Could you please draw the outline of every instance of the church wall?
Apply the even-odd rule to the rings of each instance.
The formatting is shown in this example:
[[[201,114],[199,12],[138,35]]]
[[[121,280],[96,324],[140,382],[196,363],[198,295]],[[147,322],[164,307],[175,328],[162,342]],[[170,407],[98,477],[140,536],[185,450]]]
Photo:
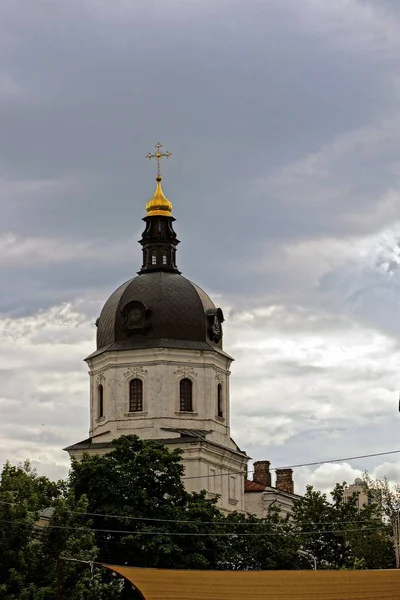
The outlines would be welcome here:
[[[191,492],[199,492],[206,489],[209,498],[220,496],[218,500],[218,507],[226,512],[237,511],[244,512],[244,475],[248,457],[230,451],[225,448],[218,448],[204,440],[182,445],[178,444],[174,447],[183,448],[184,481],[186,489]]]
[[[101,441],[110,441],[118,435],[134,433],[146,438],[175,437],[174,433],[167,431],[163,428],[194,428],[212,430],[209,438],[218,443],[231,446],[229,424],[229,368],[231,360],[222,354],[215,352],[181,350],[161,348],[108,353],[89,359],[91,388],[91,400],[90,435],[95,436],[101,435]],[[143,381],[143,412],[129,412],[129,381],[136,377]],[[189,378],[193,384],[193,412],[180,412],[179,407],[179,383],[182,378]],[[218,384],[222,385],[224,414],[221,419],[217,414],[218,403],[217,393]],[[99,417],[97,392],[100,383],[103,387],[103,398],[104,416]]]
[[[110,442],[121,435],[136,434],[145,439],[163,440],[175,439],[180,434],[167,428],[207,431],[206,440],[200,441],[193,437],[193,442],[180,444],[168,443],[169,448],[179,447],[183,449],[183,463],[185,471],[185,485],[189,492],[205,489],[210,497],[222,496],[217,505],[225,511],[244,510],[244,474],[248,458],[239,452],[230,437],[229,418],[229,380],[231,359],[225,355],[214,351],[202,351],[156,348],[105,353],[89,359],[91,400],[90,434],[95,442]],[[129,381],[137,377],[143,381],[143,411],[135,413],[129,412]],[[183,378],[189,378],[193,383],[193,412],[180,412],[179,382]],[[103,417],[97,416],[99,411],[97,392],[99,384],[103,386]],[[218,417],[218,384],[222,385],[223,397],[223,417]],[[110,452],[109,447],[100,453]]]

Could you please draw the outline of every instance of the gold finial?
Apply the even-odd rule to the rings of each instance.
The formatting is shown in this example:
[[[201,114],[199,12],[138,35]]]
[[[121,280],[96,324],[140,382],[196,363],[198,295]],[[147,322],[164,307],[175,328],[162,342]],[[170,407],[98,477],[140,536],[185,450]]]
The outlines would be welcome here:
[[[169,151],[161,152],[162,144],[158,142],[155,147],[157,151],[151,155],[150,151],[146,156],[149,160],[153,158],[157,160],[157,174],[156,178],[157,184],[156,191],[153,197],[146,205],[147,216],[162,215],[167,216],[171,216],[173,205],[164,195],[161,186],[162,177],[161,174],[161,158],[168,158],[172,155]]]

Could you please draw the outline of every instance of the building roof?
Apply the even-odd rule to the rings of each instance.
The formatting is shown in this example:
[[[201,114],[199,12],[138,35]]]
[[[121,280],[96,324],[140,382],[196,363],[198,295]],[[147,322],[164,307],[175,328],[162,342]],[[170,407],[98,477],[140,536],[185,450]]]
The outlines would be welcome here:
[[[212,329],[217,318],[220,327],[223,318],[222,311],[217,309],[207,294],[199,287],[178,273],[165,271],[145,272],[121,285],[110,297],[105,304],[97,323],[97,352],[90,357],[105,351],[134,349],[148,347],[181,347],[191,347],[194,343],[195,349],[204,350],[222,350],[222,337],[214,339]]]
[[[398,600],[400,596],[400,570],[305,571],[205,571],[148,569],[107,565],[102,565],[119,574],[132,583],[145,600],[241,600],[245,597],[250,597],[254,600],[323,600]]]
[[[155,439],[154,441],[167,446],[170,445],[178,445],[191,444],[195,441],[198,443],[203,444],[224,450],[226,447],[211,440],[207,440],[206,437],[209,431],[205,430],[185,429],[164,428],[165,431],[177,432],[178,437],[170,438],[165,438]],[[103,434],[88,438],[82,441],[69,446],[63,449],[68,452],[73,451],[85,452],[96,451],[105,449],[109,449],[109,453],[113,451],[115,447],[112,441],[105,442],[97,441]],[[246,453],[243,451],[235,444],[236,448],[229,450],[234,454],[247,457]]]
[[[265,491],[266,488],[267,487],[257,482],[251,480],[245,479],[245,483],[244,488],[245,493],[257,492],[261,492]]]
[[[162,429],[165,431],[169,431],[171,432],[180,434],[182,436],[186,436],[193,437],[197,439],[205,439],[207,435],[212,432],[209,430],[197,429],[179,428],[163,427]]]
[[[245,479],[244,490],[245,493],[273,493],[293,499],[301,498],[301,496],[297,494],[285,491],[276,487],[270,486],[266,486],[257,482],[251,480]]]

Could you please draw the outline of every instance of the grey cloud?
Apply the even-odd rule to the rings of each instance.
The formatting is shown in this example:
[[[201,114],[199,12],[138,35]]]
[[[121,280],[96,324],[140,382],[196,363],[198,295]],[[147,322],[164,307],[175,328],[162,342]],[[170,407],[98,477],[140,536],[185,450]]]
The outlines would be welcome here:
[[[317,226],[320,232],[331,227],[330,220],[316,219],[292,202],[289,213],[281,196],[277,202],[267,187],[260,195],[252,189],[255,176],[273,174],[278,167],[309,153],[328,137],[364,123],[370,114],[385,107],[391,96],[383,82],[372,85],[374,77],[387,77],[385,70],[375,70],[369,61],[353,56],[345,62],[320,40],[296,30],[295,21],[288,25],[286,11],[268,9],[268,21],[259,20],[260,3],[253,3],[244,14],[238,4],[227,14],[225,5],[216,6],[215,13],[224,17],[214,23],[205,17],[192,21],[188,12],[185,32],[173,21],[150,40],[137,24],[138,11],[129,12],[129,28],[114,20],[104,7],[72,4],[55,23],[55,12],[37,17],[24,15],[25,24],[32,18],[43,30],[43,37],[25,34],[10,59],[23,66],[19,73],[42,101],[30,107],[9,107],[3,139],[8,139],[3,166],[23,178],[69,177],[79,182],[78,188],[40,195],[5,219],[8,227],[27,236],[33,230],[39,235],[69,235],[71,239],[106,238],[110,247],[121,237],[127,239],[143,214],[143,204],[151,191],[142,156],[159,124],[173,145],[175,166],[168,166],[168,194],[176,201],[179,232],[185,243],[180,253],[181,264],[197,281],[204,278],[204,264],[208,265],[205,285],[233,292],[239,287],[253,288],[258,296],[267,283],[249,275],[244,262],[254,260],[255,240],[296,236]],[[105,265],[84,267],[85,255],[80,262],[64,268],[62,280],[54,270],[40,267],[31,284],[33,311],[42,303],[75,298],[84,284],[101,286],[102,278],[113,284],[119,274]],[[235,269],[238,251],[236,239],[248,239],[239,249],[243,263],[240,270]],[[134,260],[130,269],[121,260],[121,280],[134,273]],[[141,20],[154,24],[154,14],[143,6]],[[324,80],[324,85],[310,87],[303,82]],[[209,233],[207,247],[200,241],[204,229]],[[132,242],[132,253],[139,266],[139,253]],[[70,25],[79,17],[79,33]],[[56,48],[57,62],[48,47]],[[333,93],[341,88],[347,90],[345,95]],[[320,43],[322,52],[315,52],[315,44]],[[4,309],[16,303],[12,297]],[[329,77],[324,77],[329,62]],[[159,52],[165,45],[169,52]],[[376,90],[383,91],[378,100]],[[202,253],[195,251],[201,243]],[[291,43],[287,44],[288,29]]]
[[[365,4],[370,7],[374,9],[379,8],[381,13],[389,17],[400,17],[400,7],[397,0],[379,0],[379,6],[372,0],[364,0]]]
[[[11,421],[8,427],[3,428],[3,435],[12,437],[13,441],[18,441],[28,445],[32,443],[37,445],[48,446],[57,448],[61,445],[66,445],[69,441],[67,431],[64,431],[60,428],[54,431],[46,430],[45,425],[42,426],[43,430],[33,430],[32,425],[28,428],[17,429],[16,424]]]
[[[146,165],[144,155],[159,138],[174,154],[165,169],[164,190],[174,204],[179,239],[179,264],[184,272],[227,306],[226,349],[237,357],[232,384],[234,431],[239,443],[257,458],[267,456],[276,464],[335,456],[342,446],[347,454],[396,444],[397,427],[389,404],[397,381],[398,325],[396,251],[377,251],[372,236],[397,222],[398,168],[398,81],[392,55],[399,50],[394,34],[400,25],[388,8],[389,23],[377,9],[368,20],[359,3],[303,3],[300,11],[298,0],[194,3],[71,0],[67,3],[38,2],[34,9],[21,0],[5,0],[0,7],[0,46],[6,57],[0,75],[0,205],[1,209],[0,240],[10,233],[28,244],[18,259],[0,256],[0,313],[13,317],[8,332],[0,333],[6,353],[0,374],[0,391],[6,397],[10,424],[4,439],[23,417],[34,430],[27,445],[12,446],[14,453],[27,449],[53,472],[64,466],[60,445],[87,435],[87,380],[82,362],[84,346],[93,347],[95,330],[92,324],[108,295],[140,267],[139,239],[145,202],[153,192],[154,166]],[[328,356],[330,345],[367,347],[367,364],[359,351],[350,369],[338,364],[321,366],[315,357],[275,355],[276,347],[265,349],[262,361],[254,361],[256,343],[276,337],[282,344],[301,339],[302,348],[311,350],[317,334],[320,338],[319,356]],[[79,319],[68,328],[40,326],[47,309],[70,302],[78,309]],[[248,323],[238,320],[244,309],[254,314]],[[48,256],[34,244],[44,238]],[[281,308],[269,317],[265,312],[272,304]],[[22,415],[20,402],[29,402],[31,409]],[[49,429],[47,439],[40,430],[43,421]],[[63,248],[52,250],[58,238]],[[53,343],[52,357],[45,349]],[[74,252],[64,252],[69,243]]]

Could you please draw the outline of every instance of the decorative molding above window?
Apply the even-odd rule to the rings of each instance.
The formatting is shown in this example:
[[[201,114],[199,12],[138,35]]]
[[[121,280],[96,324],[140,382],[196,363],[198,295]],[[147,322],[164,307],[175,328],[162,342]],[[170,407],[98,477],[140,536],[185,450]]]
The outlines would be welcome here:
[[[215,375],[215,378],[219,384],[223,383],[224,379],[225,379],[224,375],[221,371],[217,371]]]
[[[138,366],[133,366],[128,368],[124,373],[124,377],[128,379],[132,377],[136,377],[140,375],[144,376],[147,374],[147,370],[143,368],[143,366],[136,365]]]
[[[97,385],[99,385],[104,384],[105,380],[104,372],[103,371],[96,375],[96,381]]]
[[[179,366],[174,373],[176,375],[187,377],[188,376],[192,376],[196,377],[197,376],[197,372],[195,372],[193,367],[189,366]]]

